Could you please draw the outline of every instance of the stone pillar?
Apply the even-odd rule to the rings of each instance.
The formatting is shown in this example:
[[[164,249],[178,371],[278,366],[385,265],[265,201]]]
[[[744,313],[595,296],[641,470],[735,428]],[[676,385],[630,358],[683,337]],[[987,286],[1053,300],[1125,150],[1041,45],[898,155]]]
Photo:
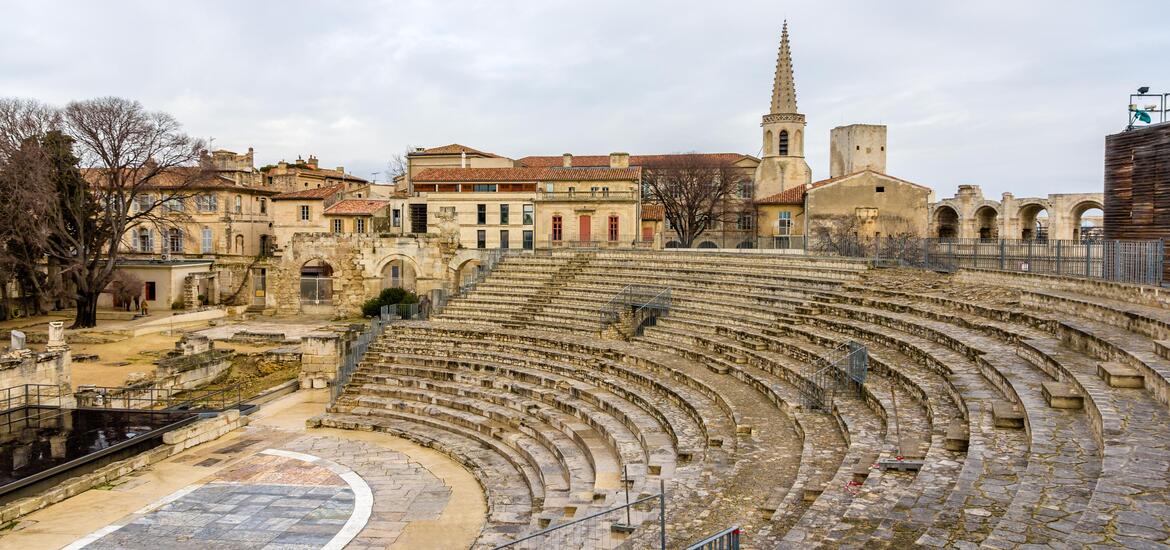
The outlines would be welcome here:
[[[336,377],[341,361],[341,348],[339,335],[332,333],[313,333],[303,337],[301,341],[301,371],[299,375],[300,387],[304,389],[327,387]]]
[[[61,351],[68,349],[68,346],[65,340],[65,335],[64,322],[60,321],[53,321],[49,323],[46,350],[50,352]]]

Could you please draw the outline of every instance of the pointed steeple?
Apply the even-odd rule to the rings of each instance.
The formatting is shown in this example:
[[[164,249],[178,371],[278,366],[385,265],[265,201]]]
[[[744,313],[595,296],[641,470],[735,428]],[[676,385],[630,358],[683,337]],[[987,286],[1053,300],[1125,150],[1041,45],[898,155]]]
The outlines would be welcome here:
[[[784,114],[797,113],[796,95],[787,23],[786,19],[783,25],[781,41],[776,67],[770,113],[775,114]]]

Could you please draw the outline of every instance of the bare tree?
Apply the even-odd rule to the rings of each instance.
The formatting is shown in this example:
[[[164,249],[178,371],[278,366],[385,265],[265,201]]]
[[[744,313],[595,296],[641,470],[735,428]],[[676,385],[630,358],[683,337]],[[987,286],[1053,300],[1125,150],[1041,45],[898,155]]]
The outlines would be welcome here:
[[[146,111],[139,102],[112,97],[70,103],[64,110],[64,126],[80,158],[57,158],[55,179],[59,206],[50,222],[51,234],[46,254],[62,263],[63,272],[75,286],[77,312],[73,329],[96,326],[97,298],[110,282],[120,257],[120,244],[129,229],[144,224],[163,226],[175,223],[167,215],[167,202],[187,198],[189,185],[205,176],[199,161],[204,143],[183,133],[177,121],[165,113]],[[168,193],[152,193],[157,181],[167,178]]]
[[[8,283],[16,281],[23,312],[28,316],[44,312],[44,301],[56,297],[61,289],[54,265],[45,266],[45,247],[49,234],[45,222],[56,204],[48,183],[49,171],[43,141],[46,135],[60,124],[60,114],[51,107],[32,100],[0,98],[0,198],[0,219],[5,220],[0,226],[0,284],[3,288],[3,317],[9,316],[14,311]]]
[[[907,261],[914,261],[921,255],[921,240],[911,229],[911,225],[905,217],[880,214],[869,219],[861,214],[838,214],[818,216],[810,219],[810,250],[827,255],[889,259]]]
[[[642,164],[642,183],[649,202],[663,205],[665,218],[677,233],[682,247],[691,247],[694,241],[707,230],[715,228],[719,223],[732,223],[742,209],[734,198],[748,178],[744,171],[728,161],[692,153],[677,155],[667,155]]]
[[[392,182],[399,177],[405,175],[408,168],[407,153],[399,153],[391,156],[390,160],[387,163],[387,168],[388,180]]]
[[[141,296],[143,285],[143,281],[136,276],[128,272],[121,270],[116,270],[113,275],[110,283],[106,286],[106,291],[112,295],[115,307],[125,307],[127,310],[136,296]]]

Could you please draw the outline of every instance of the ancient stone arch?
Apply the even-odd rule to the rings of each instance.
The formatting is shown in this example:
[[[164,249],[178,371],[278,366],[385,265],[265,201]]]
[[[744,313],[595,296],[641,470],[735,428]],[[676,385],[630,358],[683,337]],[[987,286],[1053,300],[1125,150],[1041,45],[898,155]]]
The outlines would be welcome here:
[[[1068,240],[1080,238],[1080,223],[1084,212],[1093,208],[1103,209],[1103,193],[1052,194],[1045,197],[1032,197],[1016,198],[1012,193],[1004,193],[1000,201],[989,200],[984,198],[978,186],[962,185],[954,197],[939,200],[931,206],[930,237],[973,239],[984,238],[1020,239],[1038,239],[1042,238]],[[948,210],[957,216],[954,235],[949,233],[951,219]],[[995,212],[994,221],[990,219],[991,212]]]

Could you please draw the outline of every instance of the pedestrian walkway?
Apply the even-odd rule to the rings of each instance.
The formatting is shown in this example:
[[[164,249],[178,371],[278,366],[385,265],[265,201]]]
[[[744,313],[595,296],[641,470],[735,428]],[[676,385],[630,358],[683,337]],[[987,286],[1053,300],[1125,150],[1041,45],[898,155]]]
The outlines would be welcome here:
[[[323,548],[467,548],[483,525],[485,510],[482,491],[466,470],[440,454],[388,435],[326,429],[305,430],[305,419],[323,410],[327,396],[322,392],[297,392],[263,408],[248,428],[183,453],[102,490],[95,489],[28,516],[0,539],[0,547],[151,550],[159,548],[305,550]]]

